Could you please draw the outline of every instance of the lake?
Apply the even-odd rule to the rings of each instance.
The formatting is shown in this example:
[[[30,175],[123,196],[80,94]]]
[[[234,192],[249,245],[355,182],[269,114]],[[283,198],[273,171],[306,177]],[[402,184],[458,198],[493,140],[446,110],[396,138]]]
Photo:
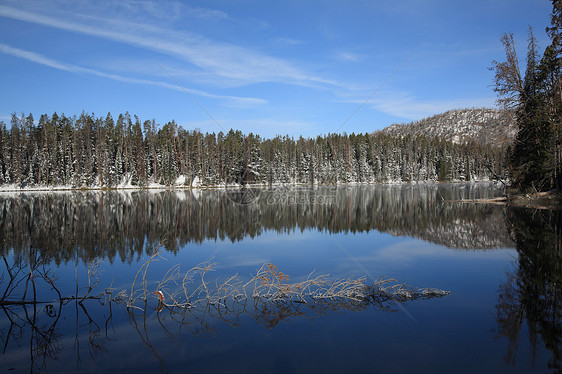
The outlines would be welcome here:
[[[562,368],[562,224],[560,211],[463,202],[457,200],[496,196],[503,192],[493,185],[481,183],[277,188],[238,190],[107,191],[0,193],[0,226],[2,261],[0,331],[0,372],[182,372],[339,373],[560,372]]]

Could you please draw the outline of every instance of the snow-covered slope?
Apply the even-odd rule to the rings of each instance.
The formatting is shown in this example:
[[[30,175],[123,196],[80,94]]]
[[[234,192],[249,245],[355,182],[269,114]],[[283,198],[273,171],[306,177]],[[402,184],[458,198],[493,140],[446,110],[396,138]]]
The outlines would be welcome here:
[[[495,109],[482,108],[478,109],[459,109],[450,111],[407,124],[394,124],[380,131],[384,133],[396,136],[405,136],[409,134],[414,134],[419,135],[423,134],[429,137],[438,137],[458,143],[465,143],[473,140],[481,144],[502,145],[508,144],[512,142],[517,132],[517,127],[509,112]]]

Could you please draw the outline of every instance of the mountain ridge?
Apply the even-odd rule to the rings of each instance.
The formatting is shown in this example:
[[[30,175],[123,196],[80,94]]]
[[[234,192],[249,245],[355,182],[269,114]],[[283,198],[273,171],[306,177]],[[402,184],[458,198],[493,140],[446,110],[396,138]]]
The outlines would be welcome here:
[[[438,137],[459,144],[464,144],[472,141],[484,145],[492,145],[501,146],[511,144],[515,138],[517,131],[517,127],[511,113],[503,110],[488,108],[466,108],[462,109],[455,109],[419,120],[404,124],[393,124],[383,129],[378,131],[393,136],[422,135],[430,137]]]

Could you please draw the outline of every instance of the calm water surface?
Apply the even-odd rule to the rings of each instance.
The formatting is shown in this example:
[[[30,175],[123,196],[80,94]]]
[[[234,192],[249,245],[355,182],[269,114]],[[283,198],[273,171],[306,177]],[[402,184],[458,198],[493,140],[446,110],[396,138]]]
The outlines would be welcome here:
[[[189,191],[88,192],[0,194],[1,305],[0,320],[0,372],[273,372],[277,373],[382,372],[560,372],[562,363],[562,292],[561,215],[559,211],[461,203],[454,200],[498,195],[502,192],[486,184],[458,185],[424,185],[297,188],[242,191],[193,190]],[[224,301],[225,308],[202,310],[196,308],[172,309],[160,305],[153,289],[181,290],[181,282],[162,284],[171,268],[177,276],[206,261],[214,263],[205,278],[210,288],[237,274],[241,283],[247,282],[264,263],[271,263],[294,284],[326,273],[332,281],[365,277],[368,283],[384,277],[412,286],[450,290],[447,296],[403,302],[361,303],[334,301],[285,304],[265,303],[246,309]],[[138,292],[135,307],[127,309],[127,299],[115,301],[119,292],[142,284],[143,275],[148,292],[146,305],[138,302],[143,297]],[[160,249],[160,254],[147,268],[142,265]]]

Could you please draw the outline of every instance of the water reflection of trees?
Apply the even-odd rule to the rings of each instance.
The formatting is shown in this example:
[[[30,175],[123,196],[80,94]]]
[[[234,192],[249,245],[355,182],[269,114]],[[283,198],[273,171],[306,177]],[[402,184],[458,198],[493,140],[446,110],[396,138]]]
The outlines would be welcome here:
[[[112,319],[111,306],[113,300],[102,295],[91,296],[90,292],[97,286],[96,263],[91,264],[90,279],[89,286],[84,289],[76,282],[75,294],[63,296],[59,290],[57,278],[49,257],[37,249],[28,248],[25,258],[12,259],[2,256],[1,263],[3,270],[0,285],[0,310],[3,316],[1,318],[0,339],[3,356],[9,357],[23,347],[27,358],[13,363],[9,370],[20,370],[24,367],[29,368],[30,372],[48,372],[48,363],[59,361],[68,345],[65,341],[70,341],[71,330],[74,332],[73,347],[78,367],[80,366],[82,349],[80,345],[83,336],[87,335],[87,349],[92,360],[101,353],[106,351],[106,347],[109,342],[108,327]],[[102,317],[98,315],[91,316],[88,309],[101,307],[109,310],[109,315]],[[71,365],[65,362],[65,370]]]
[[[408,235],[455,248],[490,248],[511,245],[504,223],[502,208],[496,206],[443,202],[451,199],[485,196],[489,193],[486,186],[472,185],[409,185],[399,186],[282,189],[262,190],[253,204],[242,205],[234,203],[225,191],[210,190],[150,192],[105,192],[101,191],[10,195],[0,195],[0,231],[3,237],[0,246],[2,253],[13,248],[16,254],[23,254],[30,246],[44,249],[60,263],[79,257],[86,261],[95,258],[119,259],[130,262],[144,251],[152,253],[165,236],[167,249],[174,252],[187,243],[208,240],[242,240],[245,236],[256,237],[266,230],[281,232],[311,229],[325,230],[331,233],[378,230],[396,235]],[[271,198],[293,196],[298,203],[287,203],[288,199]]]
[[[508,275],[507,281],[501,285],[497,307],[498,336],[509,338],[508,352],[505,358],[508,363],[514,364],[523,326],[527,326],[529,341],[534,355],[540,338],[552,355],[548,364],[549,368],[557,372],[562,372],[562,210],[539,210],[520,208],[508,209],[507,220],[509,229],[515,241],[518,254],[518,268]]]

